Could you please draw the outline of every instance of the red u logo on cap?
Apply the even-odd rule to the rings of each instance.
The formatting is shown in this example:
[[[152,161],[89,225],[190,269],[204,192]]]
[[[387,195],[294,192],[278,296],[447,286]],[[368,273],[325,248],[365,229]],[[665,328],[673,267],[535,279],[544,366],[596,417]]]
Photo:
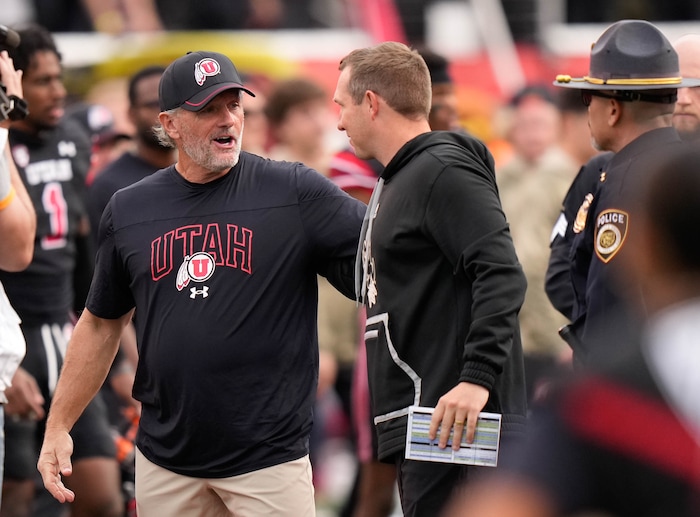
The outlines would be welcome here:
[[[194,73],[196,82],[199,86],[203,85],[207,77],[215,76],[215,75],[219,74],[221,69],[219,63],[215,60],[211,58],[205,58],[196,63]]]

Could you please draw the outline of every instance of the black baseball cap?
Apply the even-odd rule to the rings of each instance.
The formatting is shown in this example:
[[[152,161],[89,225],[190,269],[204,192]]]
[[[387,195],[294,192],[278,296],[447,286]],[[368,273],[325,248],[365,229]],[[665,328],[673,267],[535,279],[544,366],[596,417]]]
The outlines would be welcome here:
[[[167,67],[160,80],[159,89],[159,100],[161,112],[180,107],[189,111],[198,111],[205,107],[214,97],[225,90],[239,89],[255,97],[253,92],[244,87],[239,74],[231,60],[223,54],[215,52],[203,51],[190,52],[176,60]]]

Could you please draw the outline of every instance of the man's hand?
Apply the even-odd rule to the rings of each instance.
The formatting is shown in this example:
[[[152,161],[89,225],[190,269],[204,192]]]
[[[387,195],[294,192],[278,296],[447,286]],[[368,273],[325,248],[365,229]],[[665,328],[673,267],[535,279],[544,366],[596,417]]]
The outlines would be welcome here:
[[[447,442],[453,425],[455,429],[452,450],[459,450],[462,434],[466,426],[466,438],[468,443],[473,443],[478,415],[483,409],[488,401],[489,391],[480,385],[462,382],[440,398],[432,416],[429,432],[429,440],[434,440],[440,427],[440,436],[439,447],[443,449],[447,446]]]
[[[5,93],[7,97],[14,95],[21,99],[23,96],[22,79],[23,71],[15,69],[13,61],[6,50],[0,51],[0,82],[5,88]],[[0,120],[0,127],[8,128],[10,124],[10,120],[6,119],[4,120]]]
[[[15,69],[13,61],[6,50],[0,51],[0,79],[5,87],[7,95],[15,95],[20,98],[23,96],[22,81],[23,71]]]
[[[72,465],[70,460],[73,450],[73,442],[67,430],[51,428],[47,428],[45,433],[44,440],[37,466],[42,478],[44,486],[51,494],[55,499],[62,503],[74,501],[75,493],[64,486],[61,476],[70,476],[72,473]]]
[[[12,380],[12,385],[5,390],[5,394],[7,398],[8,402],[5,406],[5,414],[10,417],[24,418],[31,420],[40,420],[44,418],[45,412],[43,406],[44,400],[35,378],[20,366],[15,373]]]

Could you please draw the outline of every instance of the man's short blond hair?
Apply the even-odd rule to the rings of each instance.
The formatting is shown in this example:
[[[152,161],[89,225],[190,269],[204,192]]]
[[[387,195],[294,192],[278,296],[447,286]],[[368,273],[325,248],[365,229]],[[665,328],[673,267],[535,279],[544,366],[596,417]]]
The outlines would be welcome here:
[[[353,103],[360,104],[365,94],[369,90],[382,97],[393,110],[409,118],[428,118],[432,99],[430,73],[424,60],[418,52],[401,43],[395,42],[385,42],[375,46],[354,50],[340,61],[339,70],[350,69],[349,90]]]

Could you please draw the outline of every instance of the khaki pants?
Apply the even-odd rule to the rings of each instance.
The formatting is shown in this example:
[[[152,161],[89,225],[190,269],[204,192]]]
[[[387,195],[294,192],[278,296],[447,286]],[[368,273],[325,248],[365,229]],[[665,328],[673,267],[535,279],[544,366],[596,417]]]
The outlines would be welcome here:
[[[180,475],[158,466],[146,459],[137,448],[136,453],[136,502],[139,517],[256,517],[264,516],[303,517],[315,517],[315,507],[311,465],[308,456],[289,462],[240,475],[226,478],[197,478]]]

